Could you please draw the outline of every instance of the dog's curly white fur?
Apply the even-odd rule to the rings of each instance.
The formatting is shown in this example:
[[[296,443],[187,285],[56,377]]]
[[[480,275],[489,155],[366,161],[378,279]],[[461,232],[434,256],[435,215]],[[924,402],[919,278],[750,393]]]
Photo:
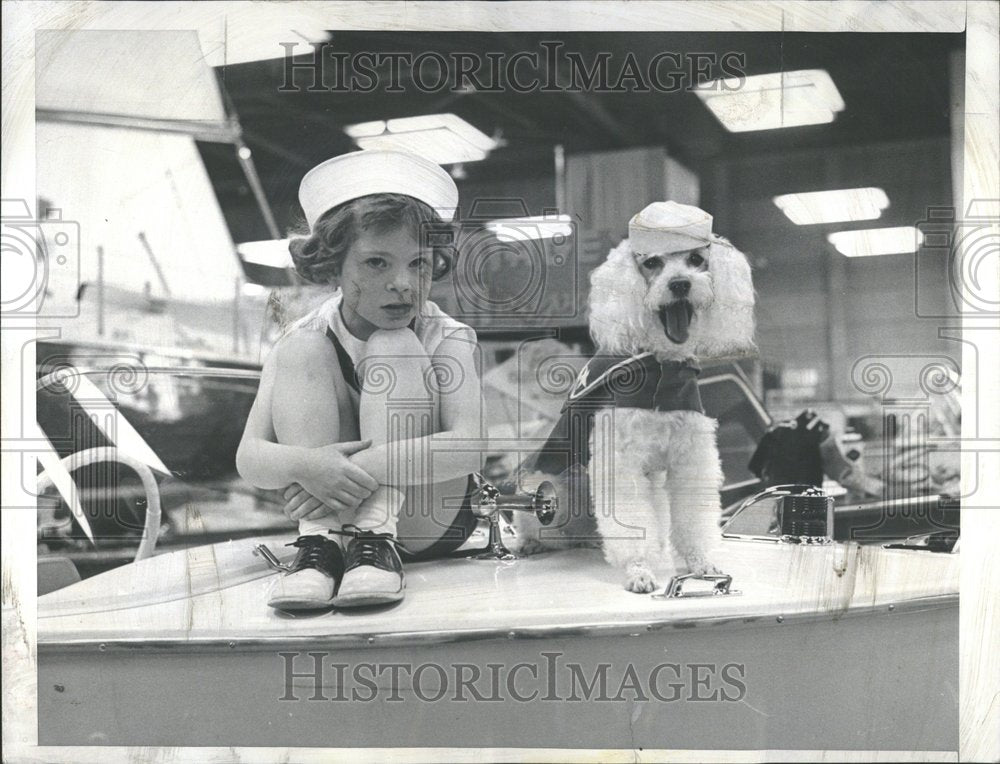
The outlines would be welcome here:
[[[699,574],[718,571],[712,560],[712,548],[718,536],[722,474],[716,442],[716,421],[694,411],[667,411],[621,408],[598,411],[590,439],[590,504],[608,563],[625,570],[627,590],[647,593],[657,586],[654,567],[685,568]],[[628,240],[623,241],[591,275],[589,324],[591,333],[600,353],[630,355],[651,351],[661,360],[709,359],[742,355],[754,349],[754,294],[749,264],[745,256],[723,238],[713,235],[711,243],[696,253],[664,253],[645,265],[649,252],[637,259]],[[691,305],[690,321],[683,341],[669,338],[662,310],[678,300],[676,281],[689,282],[684,299]],[[524,552],[569,545],[573,542],[548,539],[529,515],[518,513],[515,524]],[[572,518],[562,518],[553,525],[573,528]]]
[[[707,269],[693,268],[680,258],[666,258],[663,270],[648,284],[639,269],[627,239],[610,252],[606,261],[591,273],[589,321],[591,335],[601,352],[629,354],[651,350],[666,359],[702,358],[707,359],[744,355],[754,349],[754,293],[749,265],[745,256],[724,238],[715,235],[705,255]],[[682,275],[691,281],[690,300],[696,312],[687,341],[679,346],[668,339],[657,317],[658,308],[670,299],[669,281]]]

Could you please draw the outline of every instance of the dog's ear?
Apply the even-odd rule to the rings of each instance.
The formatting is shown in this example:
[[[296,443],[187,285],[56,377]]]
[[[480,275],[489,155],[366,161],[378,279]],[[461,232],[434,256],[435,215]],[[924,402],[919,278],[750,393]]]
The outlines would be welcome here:
[[[592,272],[590,278],[591,288],[589,298],[589,323],[591,335],[599,349],[612,353],[630,354],[639,351],[650,329],[648,316],[643,304],[646,291],[645,283],[635,264],[631,247],[627,239],[610,252],[605,262]]]
[[[745,355],[755,351],[754,334],[754,307],[755,297],[750,266],[745,255],[721,237],[716,237],[710,247],[708,256],[709,270],[712,279],[713,299],[712,303],[699,319],[701,324],[698,331],[695,353],[700,358],[715,358],[736,355]]]

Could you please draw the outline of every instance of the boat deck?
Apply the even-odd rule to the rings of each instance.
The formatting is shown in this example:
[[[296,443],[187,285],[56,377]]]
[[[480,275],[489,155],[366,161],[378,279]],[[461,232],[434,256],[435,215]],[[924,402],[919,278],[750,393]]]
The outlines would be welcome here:
[[[258,540],[234,541],[171,552],[96,576],[38,599],[38,640],[40,649],[102,646],[178,646],[233,649],[284,644],[347,646],[430,643],[480,639],[626,633],[717,624],[769,623],[957,605],[960,555],[842,544],[807,546],[725,540],[717,556],[739,594],[665,600],[624,591],[622,573],[605,564],[598,550],[584,549],[547,553],[512,561],[445,559],[407,565],[407,598],[397,605],[376,609],[285,614],[266,607],[266,594],[275,574],[251,551]],[[290,559],[295,550],[282,546],[291,536],[264,539],[282,559]]]

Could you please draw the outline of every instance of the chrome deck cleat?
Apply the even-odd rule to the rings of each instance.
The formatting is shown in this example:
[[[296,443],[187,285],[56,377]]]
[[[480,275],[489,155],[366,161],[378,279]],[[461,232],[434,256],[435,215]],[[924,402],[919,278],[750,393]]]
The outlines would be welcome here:
[[[902,542],[883,544],[882,549],[895,549],[925,551],[940,553],[952,553],[958,551],[959,535],[957,530],[942,530],[928,533],[918,534],[908,537]]]
[[[288,573],[292,570],[290,565],[282,562],[270,549],[267,545],[261,543],[254,546],[253,551],[254,556],[262,557],[267,565],[276,571]]]
[[[652,599],[667,599],[703,597],[725,595],[739,595],[740,591],[731,589],[732,576],[725,574],[698,574],[691,573],[672,577],[670,581],[662,591],[651,595]],[[688,583],[693,581],[699,581],[711,584],[709,588],[703,587],[696,589],[685,588]]]
[[[489,537],[487,550],[474,557],[474,559],[501,560],[513,560],[519,557],[504,545],[501,530],[501,512],[512,511],[533,513],[541,524],[547,526],[554,520],[558,502],[553,485],[547,481],[541,482],[534,492],[503,495],[493,484],[483,481],[479,489],[479,501],[473,504],[474,513],[489,520]]]

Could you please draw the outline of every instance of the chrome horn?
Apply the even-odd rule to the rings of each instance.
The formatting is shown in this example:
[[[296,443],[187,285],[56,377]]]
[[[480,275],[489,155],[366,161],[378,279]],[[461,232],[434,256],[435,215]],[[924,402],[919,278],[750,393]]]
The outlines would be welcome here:
[[[510,560],[517,559],[519,556],[510,551],[503,543],[500,524],[500,514],[505,511],[532,512],[542,525],[550,525],[555,518],[558,502],[554,486],[549,481],[541,481],[533,492],[525,492],[506,495],[501,493],[497,487],[484,481],[480,485],[478,493],[478,502],[473,503],[473,512],[478,516],[487,518],[489,522],[489,545],[487,550],[475,557],[475,559]]]

